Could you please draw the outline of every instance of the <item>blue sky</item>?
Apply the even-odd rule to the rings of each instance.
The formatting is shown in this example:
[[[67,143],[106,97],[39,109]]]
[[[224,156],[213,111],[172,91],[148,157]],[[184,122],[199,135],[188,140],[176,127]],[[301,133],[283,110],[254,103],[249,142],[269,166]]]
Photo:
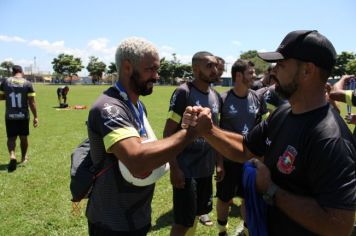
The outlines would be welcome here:
[[[129,36],[136,36],[143,37],[153,42],[159,50],[161,57],[172,58],[171,54],[176,53],[179,60],[185,63],[189,63],[193,54],[198,51],[207,50],[226,59],[230,63],[236,60],[242,52],[250,50],[266,51],[275,50],[285,35],[292,30],[303,29],[316,29],[332,41],[338,53],[342,51],[349,51],[356,52],[356,0],[300,0],[296,1],[278,0],[229,0],[225,1],[199,0],[156,0],[146,1],[131,0],[127,1],[115,0],[0,0],[0,61],[10,60],[25,67],[36,66],[35,70],[53,72],[51,61],[61,53],[68,53],[82,58],[83,64],[87,65],[89,55],[98,57],[107,64],[114,61],[115,50],[120,41]],[[81,75],[88,75],[84,69]]]

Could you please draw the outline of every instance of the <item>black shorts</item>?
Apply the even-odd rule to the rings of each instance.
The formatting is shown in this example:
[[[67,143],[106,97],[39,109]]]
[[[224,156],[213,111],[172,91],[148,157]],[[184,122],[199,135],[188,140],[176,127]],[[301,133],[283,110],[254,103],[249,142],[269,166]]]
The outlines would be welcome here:
[[[173,188],[173,204],[174,220],[175,224],[182,225],[186,227],[192,227],[194,223],[195,217],[200,215],[207,214],[212,210],[212,177],[198,178],[185,178],[185,185],[184,189]]]
[[[6,129],[7,135],[8,138],[12,137],[23,136],[28,136],[29,134],[29,119],[23,120],[12,120],[6,119],[5,121],[6,125]]]
[[[103,236],[101,235],[109,236],[133,236],[131,235],[140,236],[146,236],[151,227],[151,225],[150,224],[140,229],[133,231],[113,231],[102,226],[98,224],[94,224],[88,221],[88,226],[89,236]]]
[[[66,94],[65,94],[63,89],[62,88],[58,88],[57,90],[57,94],[58,98],[62,98],[65,99],[66,98]]]
[[[222,181],[218,182],[217,183],[217,191],[216,195],[221,201],[225,202],[229,202],[233,197],[237,196],[242,197],[244,196],[243,192],[242,179],[243,168],[243,164],[224,160],[224,165],[225,175]]]

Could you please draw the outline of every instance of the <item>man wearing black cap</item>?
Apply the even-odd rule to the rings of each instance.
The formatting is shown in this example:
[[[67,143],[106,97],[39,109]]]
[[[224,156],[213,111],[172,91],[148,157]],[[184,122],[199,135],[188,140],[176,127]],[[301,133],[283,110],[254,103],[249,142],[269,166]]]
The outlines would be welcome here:
[[[328,39],[316,31],[293,31],[286,36],[275,52],[257,54],[265,61],[277,63],[273,71],[276,78],[276,91],[288,99],[289,103],[278,108],[267,120],[262,122],[244,136],[224,131],[213,125],[210,118],[210,112],[207,108],[193,107],[188,107],[183,118],[183,124],[194,126],[197,133],[201,135],[218,151],[226,157],[232,160],[243,162],[257,156],[264,156],[263,162],[256,158],[250,160],[256,168],[256,191],[261,193],[268,205],[267,218],[267,230],[269,235],[350,235],[355,218],[356,198],[356,184],[355,171],[356,145],[351,133],[341,118],[327,102],[325,96],[325,84],[335,63],[336,53],[334,47]]]

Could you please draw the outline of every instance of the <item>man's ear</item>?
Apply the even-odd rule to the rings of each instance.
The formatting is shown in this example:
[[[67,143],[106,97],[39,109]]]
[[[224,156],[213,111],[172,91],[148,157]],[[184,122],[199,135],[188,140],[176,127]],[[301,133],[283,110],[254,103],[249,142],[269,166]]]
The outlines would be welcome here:
[[[305,63],[304,70],[304,76],[307,77],[314,76],[312,75],[316,72],[316,68],[315,64],[308,62],[309,63]]]
[[[124,60],[122,63],[121,69],[124,74],[130,76],[132,75],[133,69],[132,63],[128,60]]]
[[[195,64],[193,64],[192,67],[193,74],[197,75],[199,71],[199,65]]]

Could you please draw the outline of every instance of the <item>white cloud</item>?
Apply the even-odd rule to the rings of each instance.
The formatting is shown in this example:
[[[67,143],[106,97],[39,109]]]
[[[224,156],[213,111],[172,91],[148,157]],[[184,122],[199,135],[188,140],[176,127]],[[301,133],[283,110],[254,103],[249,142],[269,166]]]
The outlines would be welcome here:
[[[33,67],[34,62],[33,60],[25,59],[16,59],[18,60],[14,61],[14,64],[26,66],[24,67]]]
[[[178,60],[182,63],[187,64],[191,64],[192,59],[192,55],[182,55],[178,54],[176,55]]]
[[[55,57],[62,53],[69,54],[81,58],[83,66],[87,66],[89,56],[95,56],[108,65],[114,61],[114,54],[115,56],[116,47],[109,47],[109,40],[105,38],[99,38],[90,40],[84,48],[71,48],[66,46],[64,41],[62,40],[51,42],[45,39],[34,39],[28,41],[16,36],[12,36],[0,35],[0,41],[9,42],[16,42],[21,43],[26,42],[28,46],[36,48],[42,51]],[[28,67],[35,62],[31,59],[20,59],[6,58],[2,61],[9,60],[13,61],[15,64],[19,64]],[[42,61],[40,69],[46,68],[46,70],[50,70],[51,66],[50,62],[53,59],[49,59],[45,64]]]
[[[49,53],[54,54],[66,53],[67,54],[72,54],[76,56],[80,56],[82,54],[82,50],[73,48],[69,48],[65,47],[64,42],[65,41],[58,41],[52,42],[52,43],[46,40],[38,40],[36,39],[29,42],[30,47],[31,46],[36,47],[44,50]]]
[[[239,46],[243,45],[242,44],[241,42],[237,40],[233,40],[232,43],[233,44]]]
[[[173,53],[174,52],[174,48],[170,46],[164,45],[160,47],[160,51],[165,52]]]
[[[9,61],[13,62],[13,58],[8,57],[10,58],[5,58],[1,61]]]
[[[239,58],[235,56],[230,56],[232,55],[224,57],[226,64],[231,64],[231,65]]]
[[[116,47],[108,47],[109,42],[111,42],[108,39],[104,38],[98,38],[89,41],[87,48],[85,51],[86,53],[86,57],[93,56],[99,57],[99,58],[103,59],[103,58],[111,60],[114,58]]]
[[[109,40],[105,38],[100,38],[93,40],[89,41],[88,46],[94,50],[98,50],[99,51],[106,48],[107,44],[108,44]]]
[[[20,37],[16,36],[10,36],[4,35],[0,35],[0,41],[7,42],[13,42],[22,43],[26,42],[26,40]]]
[[[162,46],[158,48],[161,59],[162,58],[164,57],[165,59],[169,60],[173,59],[172,54],[175,53],[175,49],[173,47],[165,45]]]
[[[164,58],[163,57],[167,60],[173,60],[173,55],[175,52],[177,60],[181,62],[182,63],[186,64],[190,64],[191,62],[192,55],[185,55],[177,54],[175,48],[172,47],[167,45],[162,45],[164,46],[160,46],[158,50],[159,50],[160,58]]]

